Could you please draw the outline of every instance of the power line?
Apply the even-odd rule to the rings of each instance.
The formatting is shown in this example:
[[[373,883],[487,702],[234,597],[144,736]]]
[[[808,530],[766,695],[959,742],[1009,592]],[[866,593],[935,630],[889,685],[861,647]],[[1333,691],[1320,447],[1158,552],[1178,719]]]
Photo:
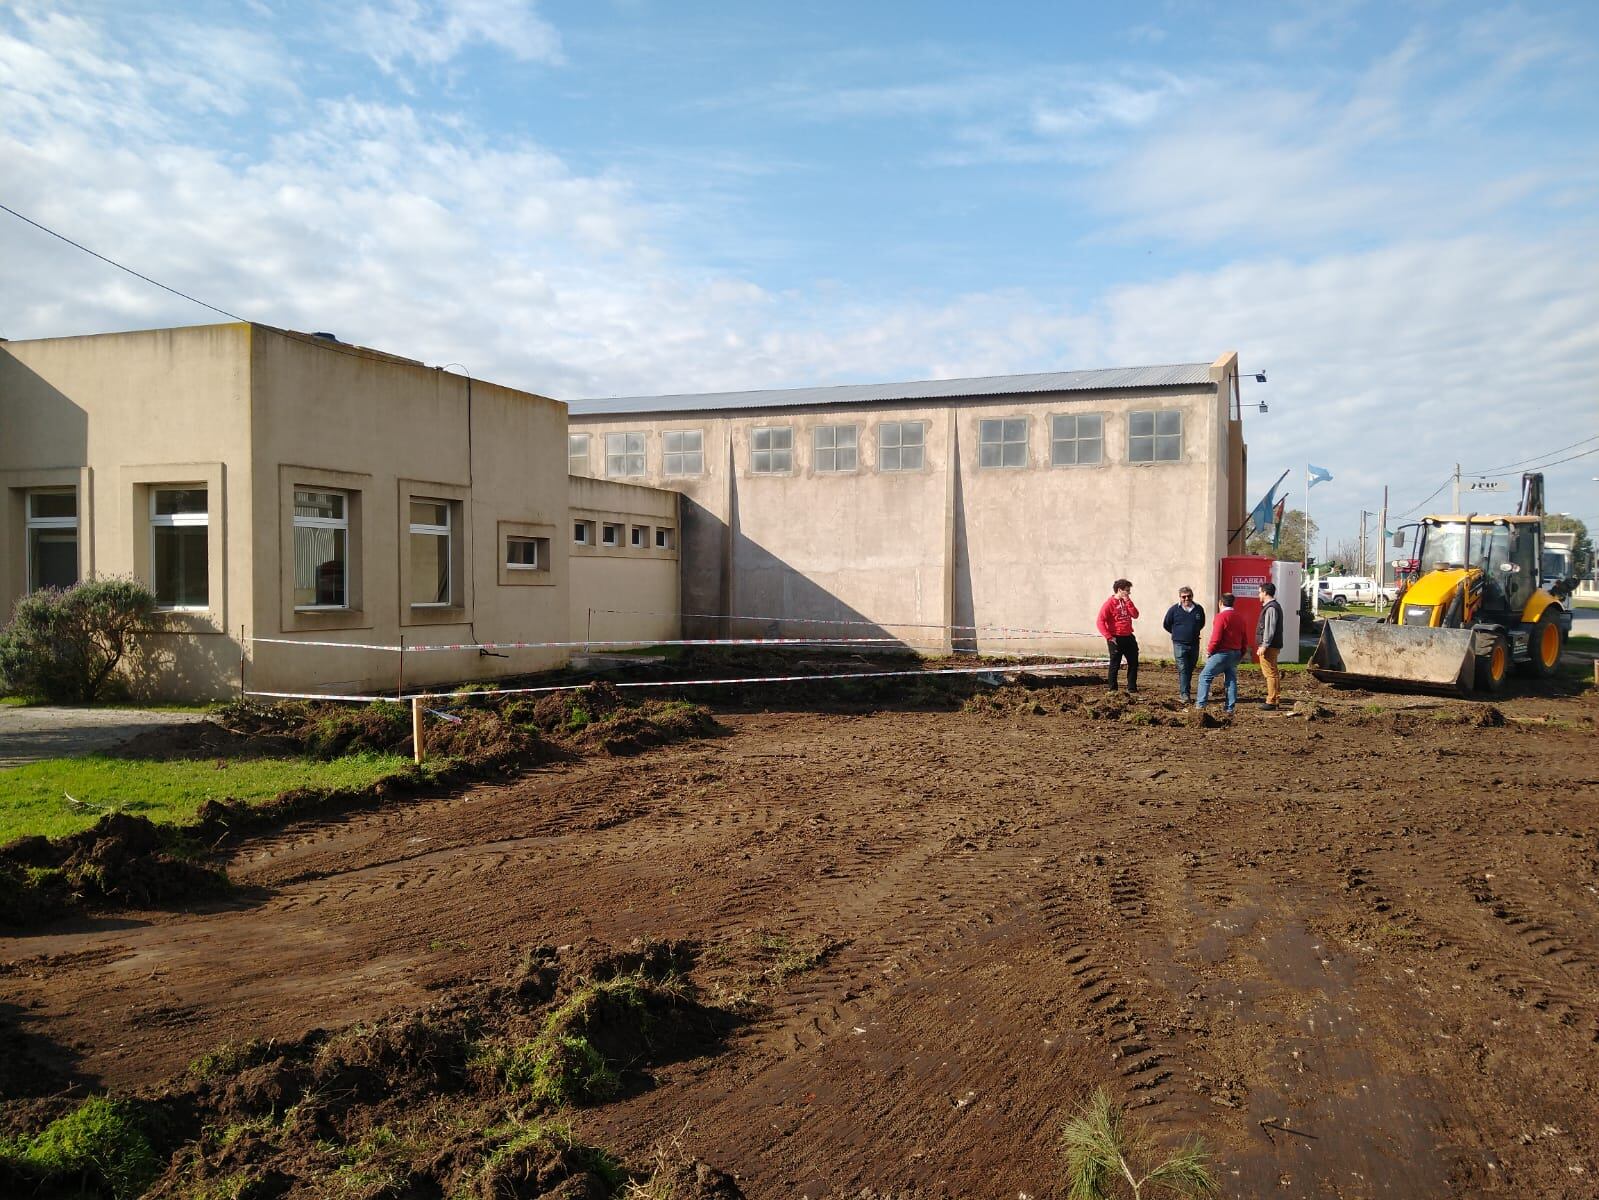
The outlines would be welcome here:
[[[248,324],[263,324],[223,309],[145,275],[78,242],[0,203],[0,210],[69,245],[101,261],[165,291],[234,320]],[[337,342],[314,336],[303,336],[306,343],[328,351],[358,358],[367,358],[371,354],[387,354],[370,348],[347,347]],[[431,368],[442,372],[443,368]]]
[[[1452,476],[1441,483],[1437,489],[1421,501],[1404,512],[1390,518],[1390,520],[1400,520],[1426,505],[1454,480]]]
[[[1599,452],[1599,447],[1594,447],[1579,453],[1548,462],[1536,464],[1534,470],[1540,470],[1594,454]],[[1479,476],[1491,478],[1520,473],[1516,471],[1505,471],[1496,475]],[[1579,445],[1583,443],[1575,443]]]
[[[1492,472],[1504,471],[1509,468],[1519,467],[1535,460],[1545,458],[1551,454],[1556,454],[1594,441],[1599,440],[1599,434],[1579,440],[1575,443],[1531,456],[1525,459],[1487,469],[1464,473],[1486,478]]]
[[[147,276],[119,262],[99,253],[32,219],[0,203],[0,210],[5,212],[51,236],[56,238],[97,259],[148,283],[172,294],[237,321],[249,323],[246,319]]]

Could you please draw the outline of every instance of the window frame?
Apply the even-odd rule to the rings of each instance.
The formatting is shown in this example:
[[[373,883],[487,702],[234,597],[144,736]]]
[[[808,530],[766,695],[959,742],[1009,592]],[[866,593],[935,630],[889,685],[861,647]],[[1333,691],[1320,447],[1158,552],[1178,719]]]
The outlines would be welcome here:
[[[667,526],[654,526],[654,550],[672,551],[675,547],[674,528]]]
[[[181,613],[202,613],[211,611],[211,549],[210,502],[212,491],[209,481],[176,483],[152,483],[148,485],[148,515],[149,564],[152,593],[157,593],[160,581],[156,558],[156,531],[160,529],[204,529],[206,534],[205,602],[198,604],[162,604],[157,595],[157,609],[164,612]],[[183,513],[157,514],[157,509],[161,493],[199,491],[205,493],[207,506],[205,513]]]
[[[880,472],[896,473],[921,471],[926,469],[926,435],[929,422],[922,420],[879,421],[877,431],[877,446],[878,468]],[[915,428],[920,440],[908,445],[903,441],[906,428]],[[904,452],[909,448],[917,451],[918,461],[913,465],[904,465]],[[885,453],[888,449],[895,451],[895,465],[888,465]],[[885,430],[894,429],[894,441],[891,445],[885,438]]]
[[[414,589],[416,581],[416,565],[412,552],[411,538],[417,536],[429,536],[443,539],[443,559],[446,569],[445,600],[420,602],[408,599],[408,609],[436,610],[459,607],[454,555],[455,502],[447,498],[424,494],[413,494],[407,497],[407,552],[411,570],[410,585]],[[441,526],[415,522],[412,508],[419,503],[439,505],[444,509],[445,523]]]
[[[1049,464],[1052,468],[1057,467],[1100,466],[1105,464],[1105,436],[1106,415],[1103,411],[1090,412],[1051,413],[1049,417]],[[1098,437],[1085,439],[1080,432],[1082,418],[1096,418],[1100,424]],[[1085,441],[1097,441],[1099,447],[1098,455],[1094,460],[1086,462],[1081,459],[1080,444]],[[1057,461],[1056,446],[1070,443],[1074,448],[1074,460],[1070,463]],[[1057,423],[1068,418],[1073,422],[1073,435],[1070,439],[1057,436]]]
[[[340,584],[344,602],[336,605],[293,605],[296,613],[338,613],[351,611],[351,562],[352,554],[351,513],[352,503],[350,493],[342,489],[316,485],[295,483],[291,489],[291,551],[294,567],[298,564],[297,550],[294,532],[300,529],[329,529],[344,532],[344,551]],[[341,498],[343,516],[339,518],[316,518],[303,516],[298,513],[297,495],[301,492],[318,492],[337,496]],[[291,580],[291,597],[296,582]]]
[[[702,428],[664,429],[661,434],[662,477],[677,478],[690,478],[704,475],[704,432]],[[691,437],[697,442],[696,448],[691,450],[682,445],[682,441]],[[688,469],[688,461],[691,455],[695,462],[694,470]],[[679,447],[675,450],[671,448],[673,438],[679,439]],[[677,460],[677,469],[672,469],[674,456]]]
[[[1021,470],[1030,467],[1030,417],[1026,415],[1011,416],[979,419],[978,440],[978,470]],[[1008,463],[1004,461],[1006,448],[1020,445],[1022,462]],[[999,450],[999,462],[990,464],[983,461],[986,446],[996,446]],[[984,437],[987,427],[999,426],[1000,437],[996,442]],[[1006,436],[1012,431],[1007,427],[1020,423],[1021,435],[1019,440]]]
[[[572,518],[573,534],[573,545],[591,548],[597,544],[594,539],[595,525],[593,521],[580,518]]]
[[[568,432],[568,474],[574,473],[573,468],[574,462],[581,459],[581,469],[578,473],[587,475],[591,470],[592,442],[592,435],[587,431],[573,432]],[[583,448],[580,455],[572,452],[573,441],[581,439]]]
[[[24,531],[23,545],[24,559],[24,582],[27,594],[31,594],[45,586],[34,580],[34,533],[39,532],[57,532],[72,530],[74,576],[72,586],[81,581],[81,500],[76,486],[26,488],[23,497]],[[70,495],[73,499],[73,515],[69,517],[34,517],[33,512],[34,497],[44,495]]]
[[[629,534],[628,549],[648,549],[650,545],[649,526],[629,523]]]
[[[1182,463],[1185,446],[1185,425],[1182,408],[1132,410],[1127,413],[1127,462],[1141,464]],[[1160,451],[1162,439],[1176,438],[1176,454],[1172,456],[1161,456]],[[1134,433],[1134,427],[1137,417],[1150,417],[1150,434]],[[1160,431],[1161,417],[1171,416],[1176,418],[1177,428],[1176,433]],[[1149,441],[1150,457],[1138,457],[1134,451],[1135,441]]]
[[[842,475],[858,473],[860,469],[860,438],[861,426],[856,423],[834,423],[812,426],[812,469],[819,474]],[[852,457],[848,466],[839,465],[839,456],[846,451]],[[839,437],[847,431],[849,438],[848,445],[839,445]],[[825,446],[821,444],[823,434],[829,435],[833,444]],[[833,455],[831,467],[824,465],[824,455]]]
[[[605,477],[612,479],[640,478],[647,474],[647,431],[639,430],[609,432],[605,433]],[[612,471],[613,458],[621,460],[622,471]],[[621,439],[620,443],[623,448],[619,451],[612,451],[613,439]],[[638,468],[635,472],[631,468],[636,457]],[[633,449],[635,438],[637,449]]]
[[[602,521],[600,525],[600,546],[621,549],[623,544],[622,537],[626,523],[618,522]]]
[[[750,449],[749,472],[754,475],[771,475],[776,476],[791,475],[794,469],[793,424],[752,426],[750,430]],[[783,434],[787,444],[781,447],[769,445],[775,434]],[[775,466],[772,455],[782,454],[787,456],[782,468]],[[767,455],[765,468],[758,465],[758,455]],[[765,434],[768,445],[762,448],[757,444]]]
[[[539,548],[540,542],[548,540],[534,536],[515,534],[507,534],[504,539],[506,553],[503,565],[510,571],[531,571],[548,570],[548,551],[541,555]],[[509,553],[513,546],[525,546],[532,548],[532,562],[514,560]]]

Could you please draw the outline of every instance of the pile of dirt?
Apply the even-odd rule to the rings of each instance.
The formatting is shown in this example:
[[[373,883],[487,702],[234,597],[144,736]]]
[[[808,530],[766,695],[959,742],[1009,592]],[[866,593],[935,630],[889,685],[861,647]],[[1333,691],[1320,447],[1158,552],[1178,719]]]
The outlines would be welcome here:
[[[0,923],[20,924],[57,910],[74,900],[97,907],[154,907],[181,900],[225,894],[230,887],[226,875],[196,860],[182,838],[142,817],[109,813],[88,830],[55,840],[36,836],[22,838],[0,850]]]
[[[0,1143],[0,1184],[9,1181],[17,1194],[145,1195],[151,1197],[325,1195],[610,1198],[632,1182],[671,1181],[674,1189],[647,1194],[732,1200],[743,1195],[732,1178],[675,1150],[636,1170],[575,1137],[562,1098],[540,1089],[507,1066],[526,1060],[529,1038],[585,1048],[632,1093],[651,1086],[649,1070],[663,1063],[716,1052],[736,1018],[703,1002],[690,975],[696,948],[679,943],[623,947],[535,948],[503,982],[479,984],[446,996],[434,1005],[332,1033],[316,1030],[293,1042],[224,1046],[194,1062],[186,1074],[134,1096],[112,1099],[124,1119],[118,1142],[133,1149],[70,1165],[77,1175],[39,1148],[57,1145],[84,1111],[60,1104],[51,1122]]]
[[[680,700],[633,702],[610,684],[600,683],[530,701],[468,696],[429,712],[425,766],[407,766],[363,789],[294,789],[264,803],[214,799],[201,805],[193,821],[183,826],[157,826],[143,818],[112,813],[86,832],[53,841],[31,836],[0,848],[0,926],[34,924],[76,905],[101,908],[165,906],[226,893],[227,877],[194,858],[197,844],[213,848],[238,835],[312,815],[382,803],[394,797],[514,772],[556,759],[596,752],[621,755],[715,732],[718,728],[707,708]],[[324,702],[269,704],[241,701],[221,708],[213,720],[149,731],[116,751],[121,757],[163,760],[305,755],[325,759],[361,752],[410,754],[412,716],[404,705],[382,701],[360,707]]]

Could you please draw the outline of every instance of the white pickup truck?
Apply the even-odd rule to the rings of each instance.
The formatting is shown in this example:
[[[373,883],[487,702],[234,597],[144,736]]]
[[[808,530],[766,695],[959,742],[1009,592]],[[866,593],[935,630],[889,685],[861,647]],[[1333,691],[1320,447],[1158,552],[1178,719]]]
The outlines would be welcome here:
[[[1349,604],[1375,605],[1381,601],[1381,590],[1376,580],[1370,577],[1358,576],[1335,576],[1319,581],[1320,601],[1339,607]]]

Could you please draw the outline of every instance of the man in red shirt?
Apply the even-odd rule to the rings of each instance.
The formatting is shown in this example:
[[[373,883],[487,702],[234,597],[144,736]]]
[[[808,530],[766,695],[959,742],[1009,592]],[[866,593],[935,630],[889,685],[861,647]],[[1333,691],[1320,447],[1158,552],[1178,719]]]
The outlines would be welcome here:
[[[1226,714],[1232,714],[1237,703],[1237,666],[1248,648],[1249,633],[1243,620],[1233,607],[1235,598],[1231,592],[1221,595],[1221,607],[1216,617],[1208,646],[1208,656],[1198,682],[1196,708],[1205,709],[1208,700],[1210,684],[1217,673],[1223,673],[1225,680]]]
[[[1131,582],[1123,577],[1114,581],[1112,596],[1106,600],[1099,611],[1097,625],[1100,634],[1106,639],[1109,658],[1108,686],[1111,691],[1117,690],[1120,665],[1125,657],[1127,664],[1128,693],[1137,693],[1138,649],[1132,621],[1140,615],[1130,596]]]

